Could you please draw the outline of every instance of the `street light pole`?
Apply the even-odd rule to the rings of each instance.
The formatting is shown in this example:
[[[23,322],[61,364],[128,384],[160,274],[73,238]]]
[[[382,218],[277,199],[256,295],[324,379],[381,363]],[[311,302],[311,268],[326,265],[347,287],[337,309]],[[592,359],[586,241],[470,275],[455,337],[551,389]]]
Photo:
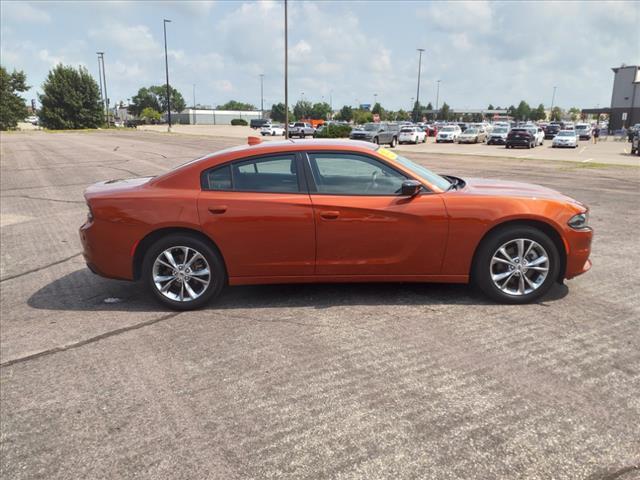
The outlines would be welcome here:
[[[165,58],[166,76],[167,101],[168,125],[168,132],[171,132],[171,116],[170,95],[169,72],[168,67],[167,41],[166,32],[166,24],[171,22],[171,20],[163,19],[164,37]]]
[[[97,52],[98,56],[99,77],[99,81],[100,95],[103,113],[104,113],[105,104],[104,99],[103,91],[102,78],[102,70],[100,56],[100,52]]]
[[[285,66],[284,64],[285,85],[284,83],[285,91],[285,136],[288,140],[289,136],[289,121],[288,98],[288,9],[288,1],[284,0],[284,60]]]
[[[104,60],[104,52],[97,52],[102,63],[103,87],[104,85],[104,95],[106,111],[107,128],[110,128],[109,121],[109,100],[108,96],[106,80],[106,76]]]
[[[197,121],[196,102],[196,84],[193,84],[193,124],[195,125]]]
[[[264,107],[263,88],[263,84],[264,74],[260,74],[260,78],[261,104],[261,119],[265,118],[264,117]]]
[[[437,80],[437,87],[436,104],[436,115],[439,110],[439,96],[440,80]]]
[[[419,53],[419,59],[418,78],[417,87],[416,102],[414,108],[415,112],[414,121],[417,121],[417,119],[419,112],[418,113],[417,108],[419,105],[419,97],[420,87],[421,67],[421,63],[422,53],[426,50],[422,48],[418,48],[417,50]]]
[[[553,110],[554,106],[556,92],[557,86],[554,86],[553,88],[553,92],[551,104],[550,111],[550,118],[551,118],[553,114]]]

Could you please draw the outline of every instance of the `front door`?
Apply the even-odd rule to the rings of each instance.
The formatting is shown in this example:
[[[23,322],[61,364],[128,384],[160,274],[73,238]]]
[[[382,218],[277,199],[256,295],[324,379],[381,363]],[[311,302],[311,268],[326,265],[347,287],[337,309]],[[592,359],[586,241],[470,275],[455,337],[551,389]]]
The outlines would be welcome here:
[[[443,201],[438,194],[424,193],[412,198],[399,195],[402,182],[407,179],[405,175],[378,159],[365,155],[340,152],[332,153],[309,153],[309,164],[314,190],[311,194],[317,230],[316,275],[434,275],[440,273],[447,235],[447,218]]]
[[[293,154],[279,154],[240,160],[213,168],[203,173],[202,190],[198,200],[199,217],[203,230],[215,241],[222,253],[230,277],[263,277],[313,275],[315,256],[315,228],[310,198],[298,173],[299,159]]]

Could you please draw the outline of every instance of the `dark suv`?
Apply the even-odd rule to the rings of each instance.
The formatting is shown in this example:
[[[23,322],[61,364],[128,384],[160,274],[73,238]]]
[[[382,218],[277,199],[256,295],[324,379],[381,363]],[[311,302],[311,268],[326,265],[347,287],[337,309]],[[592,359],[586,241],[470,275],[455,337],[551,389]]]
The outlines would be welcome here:
[[[514,128],[508,133],[505,145],[506,145],[506,148],[512,148],[518,146],[523,146],[529,148],[533,148],[535,145],[535,138],[532,133],[530,129],[522,128]]]
[[[561,129],[560,125],[552,124],[551,124],[546,127],[545,132],[544,138],[547,139],[553,139],[558,133]]]
[[[381,123],[368,123],[363,126],[357,127],[353,129],[350,135],[350,139],[367,141],[378,144],[387,144],[391,147],[393,147],[397,144],[399,132],[399,127],[397,124]]]

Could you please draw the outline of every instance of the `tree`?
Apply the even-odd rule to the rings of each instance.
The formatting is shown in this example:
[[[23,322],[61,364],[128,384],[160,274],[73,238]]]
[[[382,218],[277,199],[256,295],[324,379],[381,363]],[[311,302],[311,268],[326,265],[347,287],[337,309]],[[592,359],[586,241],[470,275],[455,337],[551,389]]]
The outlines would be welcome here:
[[[508,107],[507,111],[507,115],[511,117],[515,118],[517,114],[516,107],[512,105]]]
[[[434,110],[433,106],[431,102],[428,102],[426,109],[427,110],[426,117],[428,121],[432,121],[435,119],[435,115],[432,111]]]
[[[575,107],[571,107],[568,111],[569,114],[572,121],[574,121],[574,122],[580,117],[581,111],[579,108]]]
[[[546,118],[546,112],[543,104],[541,103],[536,109],[532,111],[531,115],[531,119],[535,121],[545,120]]]
[[[383,114],[383,110],[384,111],[379,102],[376,102],[371,110],[372,114],[376,114],[381,116]]]
[[[279,103],[277,104],[273,104],[271,110],[271,119],[277,122],[282,123],[286,121],[285,108],[285,103]],[[289,112],[289,118],[293,118],[290,111]]]
[[[353,110],[351,106],[345,105],[344,105],[339,112],[339,116],[341,120],[349,122],[353,119]]]
[[[217,109],[222,110],[250,111],[258,110],[254,105],[233,100],[231,100],[226,103],[218,106]]]
[[[522,100],[516,109],[516,117],[519,119],[524,121],[529,119],[531,114],[531,109],[527,102],[523,100]]]
[[[183,111],[186,107],[186,103],[182,95],[174,87],[170,87],[170,106],[172,111],[177,112]],[[149,90],[155,94],[160,105],[160,112],[167,112],[167,88],[166,84],[161,86],[152,86]]]
[[[161,119],[161,114],[157,111],[150,107],[145,107],[139,116],[143,119],[148,123],[156,123],[160,121]]]
[[[30,87],[26,85],[26,76],[23,71],[18,71],[14,70],[10,75],[5,68],[0,66],[0,130],[6,130],[15,128],[18,122],[26,118],[28,111],[24,101],[17,93],[27,91]]]
[[[414,122],[418,122],[421,119],[422,115],[422,108],[421,104],[417,101],[415,101],[411,116]]]
[[[487,108],[487,110],[493,110],[495,109],[493,105],[491,104],[489,104]]]
[[[550,114],[550,120],[553,121],[559,121],[562,119],[563,113],[560,107],[556,106],[552,109],[552,110]]]
[[[297,120],[306,119],[311,116],[313,106],[312,106],[311,102],[303,100],[299,100],[295,105],[293,111],[294,115]]]
[[[373,121],[373,116],[371,112],[364,110],[358,109],[353,111],[353,121],[354,123],[359,124],[369,123]]]
[[[323,102],[313,104],[311,111],[310,117],[313,119],[318,119],[327,120],[331,112],[331,107],[327,102]]]
[[[136,116],[140,116],[145,108],[150,108],[156,111],[160,111],[161,109],[160,103],[157,96],[150,88],[144,87],[139,89],[137,94],[132,97],[128,110],[132,114]]]
[[[410,114],[402,109],[401,109],[397,111],[396,116],[396,120],[401,121],[408,121],[410,118]]]
[[[437,113],[437,118],[441,120],[448,121],[452,115],[452,113],[449,105],[445,102],[444,101],[438,112]]]
[[[39,96],[42,107],[39,113],[40,122],[45,128],[54,129],[69,129],[96,128],[103,124],[104,118],[103,108],[97,83],[84,67],[75,68],[71,66],[66,66],[59,64],[50,71],[42,87],[44,93]]]

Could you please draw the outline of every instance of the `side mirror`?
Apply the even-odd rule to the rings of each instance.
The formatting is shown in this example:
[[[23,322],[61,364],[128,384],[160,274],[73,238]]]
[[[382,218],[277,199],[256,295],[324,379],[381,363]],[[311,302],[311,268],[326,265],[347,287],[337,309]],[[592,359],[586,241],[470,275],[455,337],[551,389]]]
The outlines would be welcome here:
[[[415,180],[406,180],[402,182],[401,193],[404,196],[414,197],[419,193],[422,187],[421,183]]]

